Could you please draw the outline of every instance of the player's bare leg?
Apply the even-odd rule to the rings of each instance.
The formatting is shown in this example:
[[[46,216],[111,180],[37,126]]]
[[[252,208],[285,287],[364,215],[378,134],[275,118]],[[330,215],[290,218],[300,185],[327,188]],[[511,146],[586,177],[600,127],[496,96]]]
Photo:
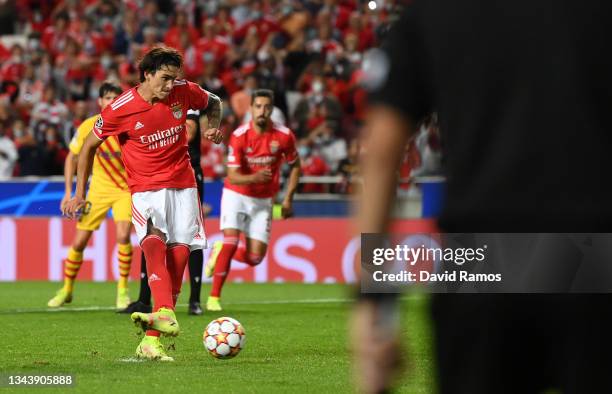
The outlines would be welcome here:
[[[231,261],[236,251],[240,235],[239,229],[223,229],[224,239],[220,246],[217,242],[213,249],[211,256],[207,262],[205,269],[206,273],[213,272],[213,282],[211,292],[206,305],[206,309],[210,311],[221,311],[220,298],[222,288],[229,272]]]
[[[130,238],[131,226],[131,222],[127,221],[116,221],[116,233],[118,248],[118,260],[120,277],[117,284],[116,309],[125,309],[130,303],[128,284],[128,279],[131,266],[132,256],[132,246]]]
[[[53,298],[48,301],[48,307],[55,308],[71,302],[73,297],[74,283],[83,261],[83,252],[92,234],[90,230],[77,229],[72,245],[68,252],[67,258],[64,261],[64,286],[59,290]]]
[[[167,250],[166,241],[166,235],[161,231],[153,226],[151,220],[149,220],[147,234],[140,244],[147,260],[148,283],[151,289],[154,303],[153,312],[149,314],[145,313],[136,312],[131,315],[131,319],[145,330],[147,336],[152,336],[159,337],[161,333],[170,336],[176,336],[179,332],[179,326],[174,313],[174,304],[172,294],[172,282],[171,277],[166,266],[166,254]]]

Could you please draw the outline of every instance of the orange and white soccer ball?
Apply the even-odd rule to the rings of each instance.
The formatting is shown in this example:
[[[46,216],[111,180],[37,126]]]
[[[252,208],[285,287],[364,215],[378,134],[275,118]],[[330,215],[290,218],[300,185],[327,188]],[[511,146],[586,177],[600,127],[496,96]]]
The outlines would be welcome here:
[[[226,359],[235,357],[241,350],[244,346],[246,338],[245,331],[240,322],[230,317],[220,317],[210,322],[205,329],[203,336],[203,340],[204,346],[213,357],[220,359]]]

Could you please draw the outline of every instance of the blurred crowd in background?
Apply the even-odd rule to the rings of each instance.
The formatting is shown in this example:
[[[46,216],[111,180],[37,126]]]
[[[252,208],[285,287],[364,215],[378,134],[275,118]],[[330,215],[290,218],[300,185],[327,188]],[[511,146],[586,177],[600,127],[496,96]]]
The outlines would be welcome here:
[[[364,54],[376,47],[402,8],[402,0],[369,1],[349,0],[74,0],[2,0],[0,8],[0,180],[12,176],[61,175],[69,141],[80,123],[99,111],[96,102],[99,85],[106,80],[116,81],[125,89],[139,84],[137,64],[142,55],[156,45],[176,47],[184,56],[184,76],[221,97],[225,104],[222,127],[228,138],[230,132],[249,118],[250,92],[256,88],[273,89],[276,98],[273,119],[290,127],[296,134],[304,175],[342,175],[346,181],[336,185],[302,184],[302,192],[350,192],[350,178],[357,170],[356,160],[360,147],[355,136],[365,116],[366,92],[361,85]],[[440,139],[434,116],[423,124],[406,148],[406,155],[400,176],[431,175],[440,171]],[[201,164],[206,178],[218,178],[224,176],[225,145],[216,145],[203,141]]]

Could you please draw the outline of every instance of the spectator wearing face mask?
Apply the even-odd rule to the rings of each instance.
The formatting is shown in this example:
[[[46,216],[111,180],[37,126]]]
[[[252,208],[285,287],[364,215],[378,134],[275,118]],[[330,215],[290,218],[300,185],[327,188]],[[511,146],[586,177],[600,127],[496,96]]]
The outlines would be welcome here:
[[[332,121],[326,120],[310,132],[308,139],[311,143],[312,148],[323,158],[330,169],[336,169],[341,161],[347,157],[347,146],[345,140],[337,137],[334,133],[336,126]]]
[[[335,97],[331,95],[326,87],[325,82],[322,76],[314,77],[311,85],[311,89],[298,103],[294,112],[293,118],[296,123],[293,128],[299,137],[306,137],[310,130],[314,129],[324,120],[337,126],[339,125],[342,117],[342,109],[340,103]]]
[[[302,176],[323,176],[329,174],[330,168],[318,152],[312,150],[312,142],[308,139],[303,139],[298,142],[298,152],[301,162],[301,170]],[[300,185],[299,190],[302,193],[324,193],[326,190],[326,185],[314,183],[305,183]]]

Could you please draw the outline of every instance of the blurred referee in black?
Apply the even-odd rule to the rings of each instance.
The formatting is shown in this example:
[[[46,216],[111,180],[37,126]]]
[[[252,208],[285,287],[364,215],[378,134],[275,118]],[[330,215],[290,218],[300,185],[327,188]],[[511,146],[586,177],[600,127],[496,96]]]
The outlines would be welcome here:
[[[605,174],[612,168],[612,54],[610,50],[612,3],[597,1],[569,2],[565,1],[413,0],[390,32],[385,46],[368,57],[366,75],[371,94],[371,107],[363,138],[367,153],[362,166],[365,186],[360,214],[361,232],[382,233],[386,231],[395,190],[397,167],[407,138],[415,131],[415,124],[432,111],[438,111],[443,140],[447,181],[444,207],[438,223],[443,232],[587,233],[612,232],[612,192]],[[554,389],[564,393],[612,393],[612,297],[608,294],[448,294],[433,296],[432,312],[438,373],[438,388],[441,393],[534,393]],[[394,302],[393,296],[364,295],[356,305],[352,324],[360,389],[367,392],[387,391],[398,366],[395,319],[388,317]]]
[[[192,167],[194,171],[201,204],[203,200],[203,175],[200,163],[201,152],[200,148],[201,138],[200,114],[199,111],[189,110],[187,114],[186,123],[186,128],[188,144],[188,150],[190,157]],[[193,315],[202,315],[203,311],[200,304],[201,287],[201,283],[203,268],[203,253],[202,249],[191,251],[189,259],[190,294],[188,310],[188,314]],[[150,313],[152,308],[151,305],[151,293],[148,283],[145,257],[143,252],[141,258],[140,290],[138,300],[132,303],[119,313],[126,313],[141,312]]]

